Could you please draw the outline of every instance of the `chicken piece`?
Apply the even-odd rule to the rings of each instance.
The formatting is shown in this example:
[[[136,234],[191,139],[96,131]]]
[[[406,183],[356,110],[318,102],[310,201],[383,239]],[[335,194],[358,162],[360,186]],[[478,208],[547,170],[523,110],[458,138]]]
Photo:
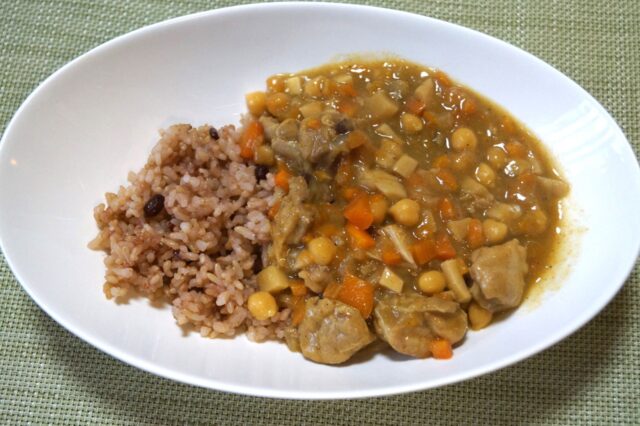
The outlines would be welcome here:
[[[430,355],[430,342],[439,337],[446,339],[453,344],[457,343],[465,336],[467,329],[467,315],[460,307],[458,303],[435,297],[427,297],[414,293],[394,294],[386,293],[379,293],[376,305],[374,309],[374,324],[377,334],[398,352],[418,358],[424,358]]]
[[[464,207],[468,212],[472,213],[484,211],[492,205],[495,199],[492,193],[484,186],[473,179],[466,176],[461,182],[460,191],[461,192],[460,199]]]
[[[516,307],[521,303],[525,287],[525,276],[528,271],[526,260],[526,249],[515,239],[514,239],[504,244],[490,247],[485,247],[475,250],[472,254],[472,264],[470,268],[470,274],[474,282],[470,292],[480,306],[494,313]]]
[[[289,193],[282,199],[279,210],[274,219],[274,223],[271,228],[273,244],[271,254],[278,265],[283,266],[287,263],[285,250],[287,244],[298,244],[306,232],[309,227],[313,222],[315,214],[314,209],[309,205],[304,203],[309,195],[307,185],[303,177],[292,177],[289,183]]]
[[[326,364],[339,364],[345,362],[361,349],[375,340],[375,335],[371,333],[365,321],[357,309],[338,301],[327,299],[314,298],[307,299],[305,316],[298,329],[299,348],[305,357],[316,362]]]
[[[306,287],[318,294],[324,291],[326,287],[332,279],[331,270],[327,266],[312,264],[299,273],[298,276],[303,279]]]

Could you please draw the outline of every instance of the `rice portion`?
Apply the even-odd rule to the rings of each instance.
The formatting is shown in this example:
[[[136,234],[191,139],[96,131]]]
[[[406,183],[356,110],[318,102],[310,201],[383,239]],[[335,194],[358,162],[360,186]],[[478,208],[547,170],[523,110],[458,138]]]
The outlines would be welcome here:
[[[238,134],[233,126],[226,126],[214,132],[209,125],[196,128],[181,123],[161,132],[161,138],[153,149],[145,166],[138,173],[130,172],[127,186],[121,186],[116,193],[105,193],[106,202],[94,208],[94,216],[100,230],[98,236],[88,245],[91,249],[106,251],[104,292],[107,298],[123,298],[140,295],[159,302],[172,303],[174,317],[179,325],[193,328],[206,337],[231,337],[246,330],[251,340],[282,339],[290,310],[284,309],[267,321],[256,321],[246,309],[247,298],[256,290],[254,264],[270,238],[270,224],[265,212],[274,204],[273,175],[257,183],[254,165],[244,163],[239,155]],[[161,199],[160,195],[165,199],[160,213],[145,216],[145,205],[154,196]]]

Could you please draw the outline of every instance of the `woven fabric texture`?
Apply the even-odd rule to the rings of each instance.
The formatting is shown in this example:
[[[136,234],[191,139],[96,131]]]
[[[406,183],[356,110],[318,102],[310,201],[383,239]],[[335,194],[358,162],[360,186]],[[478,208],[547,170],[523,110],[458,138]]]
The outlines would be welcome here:
[[[482,424],[501,425],[532,424],[640,424],[640,272],[637,266],[621,292],[599,316],[565,341],[532,358],[488,376],[444,388],[398,396],[363,400],[327,402],[273,400],[233,395],[178,384],[129,367],[74,337],[43,313],[23,291],[0,254],[0,424],[309,424],[351,425],[356,424]],[[607,1],[447,0],[370,0],[363,3],[410,11],[461,24],[501,38],[542,58],[579,83],[608,109],[631,141],[637,156],[640,146],[640,3],[636,0]],[[239,3],[234,1],[128,0],[1,1],[0,31],[0,132],[25,98],[47,76],[73,58],[118,35],[164,19]]]

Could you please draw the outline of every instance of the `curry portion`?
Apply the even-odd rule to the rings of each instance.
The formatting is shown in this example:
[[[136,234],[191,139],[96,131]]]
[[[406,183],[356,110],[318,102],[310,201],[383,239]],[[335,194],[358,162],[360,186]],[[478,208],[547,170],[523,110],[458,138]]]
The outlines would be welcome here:
[[[270,76],[265,91],[247,94],[247,105],[251,115],[241,138],[241,155],[273,173],[279,199],[270,211],[272,242],[262,257],[263,269],[258,275],[259,290],[249,301],[249,309],[256,318],[266,318],[285,308],[291,311],[287,344],[313,361],[332,364],[343,362],[378,337],[398,352],[415,357],[450,358],[453,346],[464,338],[468,327],[477,330],[490,324],[494,314],[520,306],[527,286],[545,269],[557,237],[559,199],[568,192],[568,185],[560,179],[539,143],[508,114],[470,90],[452,81],[446,74],[402,60],[383,61],[337,63],[302,73]]]

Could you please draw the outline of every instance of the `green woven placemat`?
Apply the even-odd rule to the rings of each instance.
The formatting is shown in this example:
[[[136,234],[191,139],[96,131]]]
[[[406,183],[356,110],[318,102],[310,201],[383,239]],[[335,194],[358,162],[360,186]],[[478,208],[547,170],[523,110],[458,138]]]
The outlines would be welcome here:
[[[84,423],[117,424],[453,424],[640,424],[640,295],[638,266],[616,299],[592,322],[562,343],[522,363],[481,378],[440,389],[378,399],[330,402],[284,401],[239,396],[192,387],[161,379],[118,362],[74,337],[50,319],[24,293],[0,255],[0,424],[61,424]],[[363,3],[410,11],[458,23],[490,34],[519,46],[557,67],[592,93],[612,114],[631,141],[637,154],[640,147],[640,4],[637,0],[615,1],[525,1],[487,0],[410,1],[372,0]],[[0,128],[2,132],[15,110],[36,85],[63,64],[96,45],[141,26],[188,13],[240,3],[232,1],[45,1],[24,0],[0,3]]]

